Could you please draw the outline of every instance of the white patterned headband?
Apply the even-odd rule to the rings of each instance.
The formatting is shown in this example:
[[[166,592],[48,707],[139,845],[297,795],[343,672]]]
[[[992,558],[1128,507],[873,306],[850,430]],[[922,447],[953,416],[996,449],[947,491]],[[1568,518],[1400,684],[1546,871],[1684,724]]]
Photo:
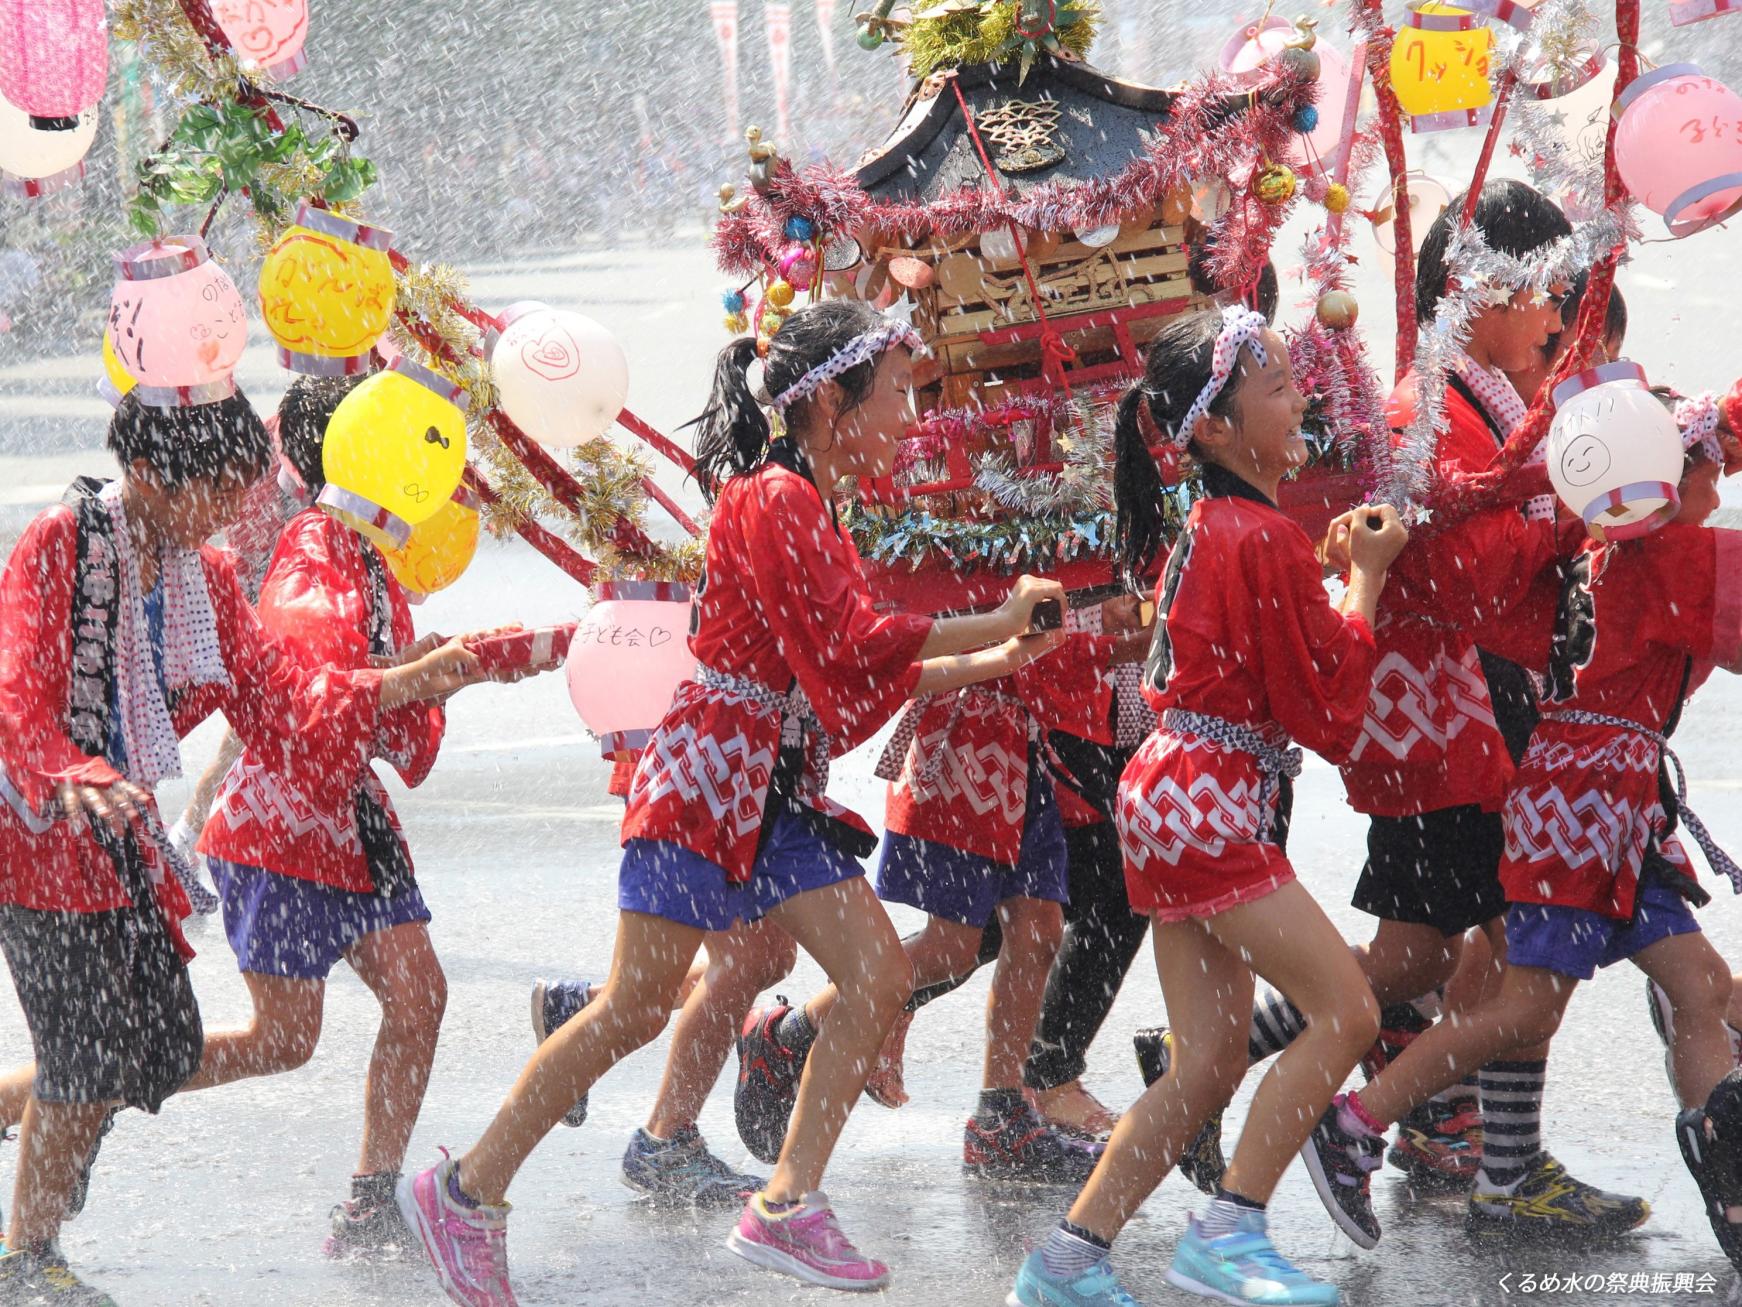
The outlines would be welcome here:
[[[904,321],[893,319],[853,338],[823,362],[812,368],[770,400],[770,406],[780,411],[813,394],[825,383],[897,344],[903,344],[915,352],[923,352],[926,348],[922,339],[912,326]]]
[[[1231,305],[1222,309],[1222,325],[1214,346],[1210,377],[1190,408],[1168,438],[1175,447],[1182,450],[1189,444],[1195,430],[1196,421],[1207,413],[1230,379],[1241,348],[1249,346],[1261,366],[1268,364],[1267,354],[1259,338],[1262,332],[1268,329],[1268,322],[1262,314],[1239,305]]]
[[[1709,461],[1720,464],[1726,461],[1716,435],[1719,425],[1719,410],[1716,397],[1711,391],[1699,395],[1678,400],[1674,408],[1674,419],[1682,432],[1684,449],[1690,451],[1697,446]]]

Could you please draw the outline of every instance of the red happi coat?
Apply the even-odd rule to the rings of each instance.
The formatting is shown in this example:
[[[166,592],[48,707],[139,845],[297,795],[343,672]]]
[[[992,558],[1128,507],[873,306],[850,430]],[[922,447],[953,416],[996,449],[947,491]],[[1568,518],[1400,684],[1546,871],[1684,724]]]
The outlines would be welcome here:
[[[1360,614],[1341,615],[1329,602],[1312,545],[1298,525],[1248,487],[1242,496],[1218,495],[1195,503],[1167,564],[1160,601],[1162,619],[1144,676],[1144,697],[1158,713],[1176,707],[1246,727],[1280,750],[1292,739],[1338,763],[1358,738],[1376,656],[1372,634]],[[1130,881],[1162,886],[1161,900],[1182,907],[1178,915],[1207,915],[1254,896],[1293,874],[1281,848],[1263,838],[1276,815],[1276,785],[1266,785],[1256,757],[1168,727],[1163,723],[1148,737],[1122,775],[1117,816]]]
[[[1622,718],[1661,733],[1672,726],[1685,699],[1715,667],[1742,672],[1742,532],[1673,523],[1641,539],[1591,546],[1568,566],[1540,721],[1505,805],[1506,850],[1499,874],[1510,901],[1573,906],[1621,919],[1631,918],[1643,860],[1652,843],[1675,869],[1691,875],[1690,863],[1669,826],[1659,787],[1659,748],[1652,740],[1610,727],[1553,720],[1555,713],[1576,710]]]
[[[398,650],[416,637],[405,592],[382,562],[378,592],[363,553],[376,547],[323,510],[312,508],[298,513],[284,528],[262,587],[259,609],[261,623],[287,653],[311,673],[325,669],[346,672],[369,667],[373,596],[378,593],[388,601],[391,644]],[[376,888],[357,828],[355,787],[362,786],[383,809],[397,839],[404,846],[398,820],[382,783],[370,765],[352,772],[353,787],[336,803],[318,793],[305,777],[269,767],[263,752],[250,746],[225,777],[198,847],[203,854],[354,892],[368,892]],[[445,715],[440,705],[418,702],[381,712],[369,754],[392,764],[409,787],[422,783],[433,765],[444,733]]]
[[[1377,605],[1374,635],[1380,652],[1361,733],[1341,770],[1351,805],[1359,812],[1396,818],[1470,803],[1497,810],[1503,800],[1513,769],[1477,654],[1478,645],[1505,654],[1513,646],[1508,624],[1527,621],[1518,606],[1555,562],[1555,523],[1528,521],[1512,506],[1476,513],[1449,527],[1423,529],[1394,562]],[[1446,482],[1487,468],[1499,449],[1494,434],[1479,412],[1453,386],[1446,387],[1445,410],[1451,426],[1439,439],[1437,475]],[[1413,419],[1417,385],[1412,372],[1398,387],[1387,406],[1391,422],[1400,430]]]
[[[37,910],[92,913],[129,905],[112,861],[88,831],[61,820],[46,821],[59,781],[106,786],[121,778],[104,758],[85,755],[67,735],[77,534],[73,511],[61,505],[43,512],[25,529],[0,577],[0,760],[11,791],[0,804],[0,902]],[[248,606],[227,555],[211,546],[201,550],[224,666],[231,671],[231,684],[192,687],[170,707],[174,727],[183,737],[214,712],[221,711],[248,747],[306,786],[315,802],[335,807],[349,795],[365,764],[365,744],[377,730],[381,676],[377,671],[305,671],[273,642]],[[174,875],[163,875],[157,893],[172,923],[188,913],[188,901]],[[141,842],[148,861],[154,856],[147,840]]]
[[[920,674],[917,658],[933,624],[928,616],[875,613],[853,544],[807,475],[772,460],[753,472],[726,481],[711,518],[704,576],[694,600],[690,646],[701,667],[762,687],[761,701],[693,681],[683,682],[638,762],[621,835],[675,843],[722,868],[733,882],[745,882],[751,873],[785,725],[789,745],[797,739],[798,718],[769,701],[793,688],[801,693],[826,738],[827,753],[838,757],[873,735],[912,693]],[[865,821],[826,798],[816,768],[808,762],[795,794],[800,803],[870,835]],[[807,758],[815,742],[813,725],[803,741]]]
[[[889,831],[932,841],[1014,867],[1018,859],[1026,813],[1030,755],[1040,732],[1056,730],[1112,745],[1110,660],[1117,638],[1073,634],[1062,647],[1005,677],[920,701],[915,729],[887,798],[885,826]]]

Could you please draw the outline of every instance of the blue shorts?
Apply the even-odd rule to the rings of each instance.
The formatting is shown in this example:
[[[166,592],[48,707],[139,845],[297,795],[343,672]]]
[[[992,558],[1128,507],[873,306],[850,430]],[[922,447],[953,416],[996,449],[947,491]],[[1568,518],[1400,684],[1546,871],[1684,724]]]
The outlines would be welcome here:
[[[1578,980],[1591,980],[1596,970],[1633,957],[1661,939],[1701,930],[1687,901],[1670,886],[1649,875],[1638,886],[1634,919],[1629,922],[1584,909],[1559,905],[1511,904],[1506,917],[1506,938],[1509,965],[1536,967]]]
[[[1000,902],[1022,897],[1061,903],[1068,902],[1068,854],[1062,823],[1049,777],[1036,769],[1030,769],[1028,799],[1017,864],[1011,868],[989,858],[928,840],[895,833],[886,835],[876,886],[881,899],[915,907],[931,915],[979,929],[987,926]]]
[[[365,936],[405,924],[430,922],[431,915],[415,883],[391,899],[367,892],[354,892],[252,866],[211,858],[207,862],[221,897],[226,935],[242,971],[287,978],[324,980],[347,949]]]
[[[724,931],[739,921],[751,923],[800,892],[823,888],[864,874],[862,865],[803,818],[783,810],[775,815],[754,863],[749,883],[730,883],[722,867],[672,842],[637,838],[625,843],[619,874],[619,909],[647,914],[708,931]]]

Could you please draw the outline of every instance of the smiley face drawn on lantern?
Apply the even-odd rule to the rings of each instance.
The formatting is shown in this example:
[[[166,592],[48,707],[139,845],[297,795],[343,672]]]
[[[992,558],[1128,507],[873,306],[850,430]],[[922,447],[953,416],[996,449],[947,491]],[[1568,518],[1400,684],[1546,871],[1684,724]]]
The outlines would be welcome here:
[[[263,66],[270,66],[299,51],[304,43],[308,19],[307,0],[216,0],[212,7],[217,21],[238,52],[248,59]]]
[[[1609,447],[1595,435],[1587,432],[1574,437],[1562,452],[1559,466],[1562,477],[1569,485],[1582,487],[1593,483],[1606,474],[1613,462]]]

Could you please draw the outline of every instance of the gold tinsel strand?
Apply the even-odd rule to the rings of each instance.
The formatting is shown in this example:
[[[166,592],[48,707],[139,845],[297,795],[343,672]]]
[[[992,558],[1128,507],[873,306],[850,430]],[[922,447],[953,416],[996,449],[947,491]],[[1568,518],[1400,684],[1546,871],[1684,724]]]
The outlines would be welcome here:
[[[194,100],[234,100],[240,80],[252,80],[232,55],[212,56],[176,0],[111,0],[111,31],[117,39],[134,41],[177,97]]]

